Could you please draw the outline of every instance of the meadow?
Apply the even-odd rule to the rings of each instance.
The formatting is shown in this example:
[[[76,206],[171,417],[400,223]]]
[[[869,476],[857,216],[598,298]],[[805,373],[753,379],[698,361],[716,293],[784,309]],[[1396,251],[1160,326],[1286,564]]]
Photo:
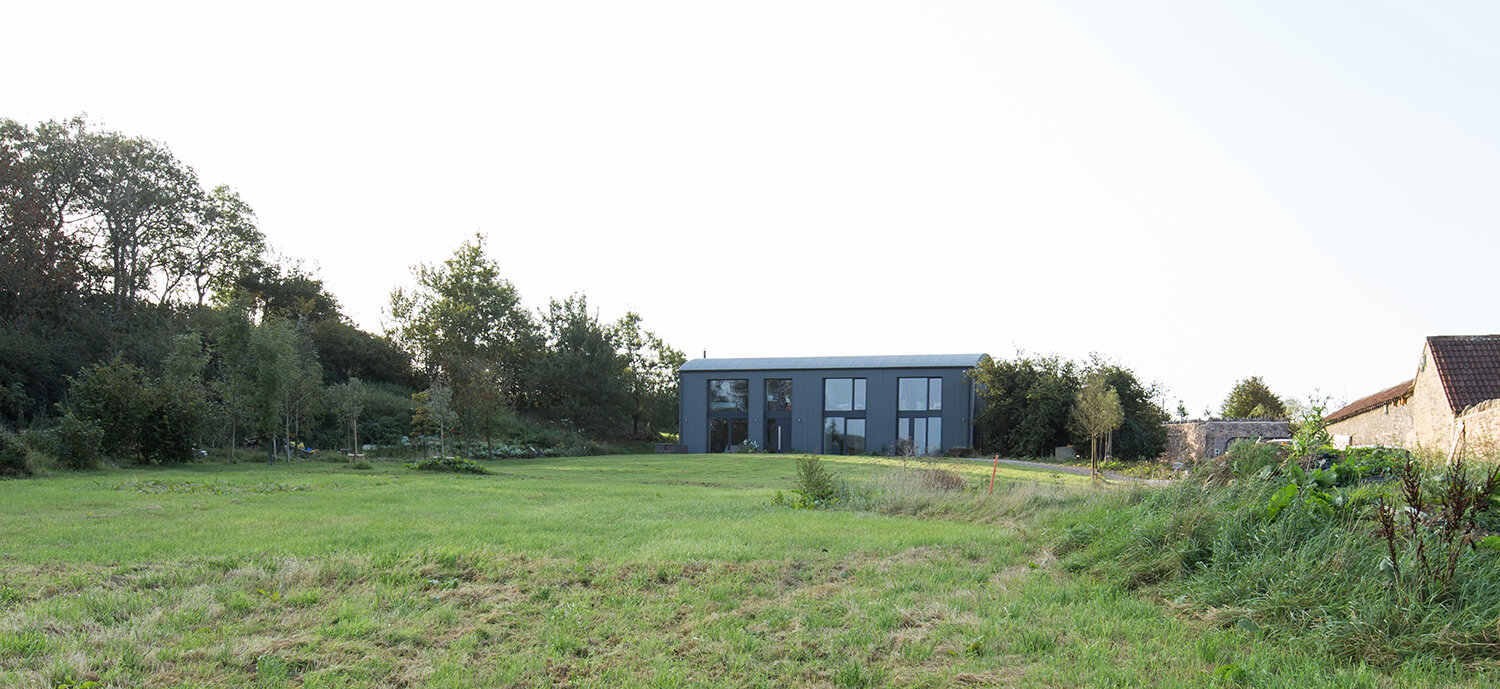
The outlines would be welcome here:
[[[1052,551],[1075,517],[1138,501],[1145,488],[1123,483],[1094,487],[1081,477],[1015,467],[1001,468],[993,497],[984,492],[991,466],[957,461],[938,463],[971,481],[960,501],[875,510],[856,501],[836,509],[802,510],[772,505],[774,493],[794,486],[795,461],[775,455],[640,455],[485,462],[486,475],[433,474],[378,461],[370,471],[324,462],[107,469],[0,484],[0,687],[465,687],[488,686],[667,687],[1228,686],[1286,687],[1491,686],[1495,676],[1470,666],[1422,662],[1372,668],[1310,644],[1230,623],[1089,571],[1066,571]],[[823,460],[853,487],[892,482],[909,470],[893,459],[828,457]]]

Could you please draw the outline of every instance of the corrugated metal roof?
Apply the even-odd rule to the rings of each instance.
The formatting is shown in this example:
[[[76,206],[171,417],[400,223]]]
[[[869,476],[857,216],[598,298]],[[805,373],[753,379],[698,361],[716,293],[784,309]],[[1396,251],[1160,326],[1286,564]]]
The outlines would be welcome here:
[[[871,368],[962,368],[975,366],[986,354],[972,354],[922,355],[809,357],[713,358],[689,360],[679,371],[729,371],[752,370],[827,369]]]

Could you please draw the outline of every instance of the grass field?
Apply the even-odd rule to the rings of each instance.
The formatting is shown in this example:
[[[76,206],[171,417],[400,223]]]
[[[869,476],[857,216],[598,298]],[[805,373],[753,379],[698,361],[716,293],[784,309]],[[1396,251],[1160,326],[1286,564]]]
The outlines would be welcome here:
[[[1472,669],[1414,664],[1391,673],[1339,663],[1317,649],[1179,615],[1170,602],[1139,595],[1096,577],[1064,574],[1047,549],[1071,505],[1116,498],[1129,487],[1089,488],[1080,477],[1004,467],[993,499],[974,497],[965,518],[902,516],[847,509],[800,511],[770,504],[774,492],[792,487],[796,464],[786,457],[661,455],[492,462],[489,475],[428,474],[385,463],[365,472],[327,463],[207,465],[182,468],[110,470],[0,484],[0,687],[115,686],[381,687],[394,686],[766,687],[1109,686],[1488,686]],[[827,458],[854,484],[900,470],[889,460]],[[944,465],[984,482],[990,466],[955,462]]]

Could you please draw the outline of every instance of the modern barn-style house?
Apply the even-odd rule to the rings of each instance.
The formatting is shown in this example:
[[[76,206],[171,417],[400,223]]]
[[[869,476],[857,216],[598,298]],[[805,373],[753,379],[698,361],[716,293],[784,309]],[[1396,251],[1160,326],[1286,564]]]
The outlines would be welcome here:
[[[956,355],[696,359],[680,367],[680,441],[688,452],[729,452],[749,440],[765,451],[835,454],[938,454],[956,447],[973,447],[973,418],[977,402],[973,383],[965,374],[988,355],[964,354]]]

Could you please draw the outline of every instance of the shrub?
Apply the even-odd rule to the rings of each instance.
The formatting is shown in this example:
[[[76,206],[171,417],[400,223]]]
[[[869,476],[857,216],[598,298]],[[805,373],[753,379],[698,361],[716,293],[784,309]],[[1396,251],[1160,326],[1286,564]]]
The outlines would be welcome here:
[[[138,433],[140,458],[161,463],[185,462],[192,458],[195,444],[207,412],[201,389],[164,380],[152,380],[145,394],[149,407],[141,419]]]
[[[448,458],[430,458],[404,464],[406,468],[419,470],[458,473],[485,474],[489,473],[483,466],[474,461],[455,457]]]
[[[27,457],[27,449],[18,437],[8,431],[0,430],[0,476],[17,477],[28,476],[33,472]]]
[[[143,370],[117,358],[106,364],[97,364],[84,370],[78,378],[71,380],[68,408],[81,418],[94,422],[102,431],[102,452],[118,457],[136,454],[140,425],[150,405],[147,399],[146,375]]]
[[[34,452],[53,456],[57,456],[57,434],[55,429],[28,429],[20,432],[18,436],[25,446]]]
[[[365,460],[361,459],[349,465],[349,468],[356,470],[371,470],[374,468],[372,464]]]
[[[103,432],[95,422],[80,418],[71,412],[66,412],[56,430],[53,453],[66,466],[73,469],[82,469],[92,467],[99,461],[101,454]]]
[[[841,488],[839,479],[823,465],[817,456],[803,456],[797,460],[798,470],[797,486],[792,492],[799,497],[793,503],[795,507],[807,508],[834,507],[841,501]]]

